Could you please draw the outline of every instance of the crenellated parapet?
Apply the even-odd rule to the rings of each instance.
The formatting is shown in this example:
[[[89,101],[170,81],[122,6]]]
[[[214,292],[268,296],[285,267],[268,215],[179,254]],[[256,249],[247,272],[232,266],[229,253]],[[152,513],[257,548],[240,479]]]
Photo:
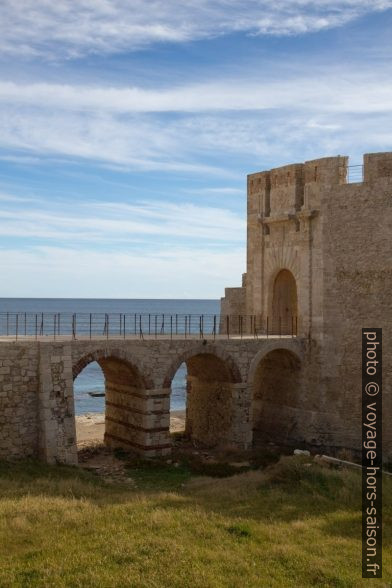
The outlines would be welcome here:
[[[248,218],[258,214],[259,219],[271,218],[275,219],[293,216],[305,206],[311,204],[315,204],[313,196],[323,187],[343,184],[347,183],[348,157],[337,156],[339,157],[329,157],[308,161],[304,163],[292,164],[272,169],[267,171],[250,174],[247,179],[248,201]]]
[[[346,403],[341,410],[345,430],[341,433],[348,448],[360,429],[361,402],[360,394],[361,328],[370,326],[382,328],[384,337],[392,338],[392,275],[391,252],[392,202],[392,152],[364,154],[363,165],[350,166],[347,156],[325,157],[250,174],[247,179],[248,218],[247,223],[247,266],[246,283],[240,289],[226,291],[232,301],[245,300],[245,314],[259,316],[262,325],[268,319],[271,332],[290,332],[290,325],[295,319],[298,335],[310,341],[312,350],[303,380],[303,395],[311,391],[312,400],[309,428],[323,400],[333,403],[345,398]],[[264,415],[262,430],[272,421],[265,408],[269,401],[274,402],[281,366],[270,363],[266,368],[259,387],[261,411]],[[385,382],[392,379],[392,354],[383,357]],[[390,422],[392,395],[388,392],[384,395],[386,423]],[[383,444],[391,451],[392,443],[392,426],[386,425]],[[331,428],[332,438],[340,437],[336,421]],[[319,430],[315,438],[320,440],[322,434]],[[289,389],[290,374],[285,388]]]
[[[392,181],[392,152],[386,152],[382,153],[364,154],[364,182],[369,183],[376,182],[381,179]]]

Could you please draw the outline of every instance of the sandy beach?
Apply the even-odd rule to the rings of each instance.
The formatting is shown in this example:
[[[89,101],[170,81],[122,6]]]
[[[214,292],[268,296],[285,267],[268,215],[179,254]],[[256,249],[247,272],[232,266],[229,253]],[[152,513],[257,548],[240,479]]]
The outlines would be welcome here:
[[[95,444],[103,441],[104,432],[105,426],[103,413],[88,413],[84,415],[76,416],[76,425],[77,441],[78,445],[82,445]],[[185,410],[181,410],[179,411],[174,411],[170,413],[170,432],[176,432],[184,430],[185,426]]]

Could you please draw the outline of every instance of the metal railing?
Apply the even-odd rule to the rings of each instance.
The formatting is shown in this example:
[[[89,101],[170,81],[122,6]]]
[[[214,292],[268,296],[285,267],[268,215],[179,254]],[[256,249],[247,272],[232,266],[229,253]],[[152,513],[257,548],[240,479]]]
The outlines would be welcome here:
[[[58,313],[0,312],[0,338],[17,340],[23,338],[39,340],[80,339],[107,339],[120,338],[124,339],[137,338],[144,339],[149,338],[160,339],[186,338],[214,339],[218,338],[269,337],[296,337],[298,332],[298,320],[297,316],[272,317],[257,315],[187,314],[108,313]]]
[[[349,183],[359,183],[363,182],[364,176],[364,166],[361,164],[357,165],[355,165],[347,166],[346,170],[346,182]]]

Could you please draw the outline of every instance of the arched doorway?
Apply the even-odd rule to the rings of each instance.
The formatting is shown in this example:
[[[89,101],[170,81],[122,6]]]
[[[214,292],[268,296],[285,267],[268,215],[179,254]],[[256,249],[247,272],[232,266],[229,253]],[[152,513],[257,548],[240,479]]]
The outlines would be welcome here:
[[[96,362],[102,371],[104,378],[105,401],[104,410],[104,432],[103,439],[106,445],[114,448],[119,447],[129,450],[139,450],[143,448],[145,440],[144,434],[147,416],[145,406],[146,402],[145,393],[146,386],[137,368],[125,360],[115,357],[100,357],[99,352],[95,354],[82,358],[74,368],[74,379],[90,364]]]
[[[297,288],[295,279],[292,273],[286,269],[282,269],[277,275],[274,281],[273,287],[272,310],[272,325],[273,333],[278,334],[287,335],[296,334],[296,324],[298,313]]]
[[[301,400],[301,364],[299,358],[293,353],[286,349],[275,349],[266,354],[261,360],[256,370],[253,383],[253,399],[252,403],[253,423],[253,439],[254,445],[269,442],[280,444],[291,444],[298,440],[297,426]]]

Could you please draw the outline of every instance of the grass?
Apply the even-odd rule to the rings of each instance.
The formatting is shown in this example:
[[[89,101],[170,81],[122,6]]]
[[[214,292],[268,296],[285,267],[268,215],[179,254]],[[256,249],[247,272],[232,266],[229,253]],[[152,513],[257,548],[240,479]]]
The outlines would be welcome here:
[[[136,489],[118,483],[109,485],[93,474],[69,467],[52,467],[30,461],[0,465],[0,587],[52,586],[57,587],[172,587],[176,588],[255,587],[279,588],[298,587],[351,587],[368,586],[370,581],[361,579],[361,477],[357,471],[329,470],[308,462],[307,458],[285,457],[263,471],[253,470],[229,477],[215,478],[193,475],[192,464],[131,463],[129,472],[136,482]],[[371,580],[373,586],[390,586],[392,575],[391,531],[392,505],[392,483],[390,478],[384,478],[384,581]]]

